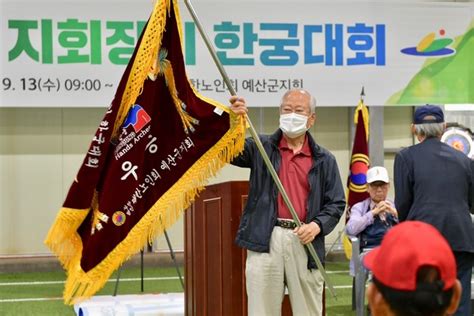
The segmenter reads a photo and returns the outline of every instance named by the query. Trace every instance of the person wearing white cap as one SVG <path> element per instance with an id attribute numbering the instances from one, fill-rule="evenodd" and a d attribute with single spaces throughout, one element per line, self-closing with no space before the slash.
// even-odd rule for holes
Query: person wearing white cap
<path id="1" fill-rule="evenodd" d="M 346 232 L 348 236 L 359 237 L 362 254 L 380 245 L 385 233 L 394 225 L 398 222 L 398 214 L 393 202 L 387 198 L 390 183 L 387 170 L 383 167 L 376 166 L 371 168 L 367 172 L 367 190 L 370 197 L 352 206 L 349 219 L 346 225 Z M 351 274 L 354 275 L 353 265 L 351 261 Z"/>

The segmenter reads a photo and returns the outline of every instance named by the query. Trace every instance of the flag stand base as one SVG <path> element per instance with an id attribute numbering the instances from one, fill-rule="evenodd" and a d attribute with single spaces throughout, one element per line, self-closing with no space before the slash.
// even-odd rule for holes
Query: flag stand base
<path id="1" fill-rule="evenodd" d="M 175 267 L 182 287 L 182 288 L 184 292 L 184 283 L 174 252 L 173 248 L 166 230 L 164 230 L 164 235 L 166 239 L 168 247 L 170 251 L 170 255 Z M 140 252 L 140 259 L 141 281 L 141 291 L 143 294 L 144 290 L 144 252 L 143 248 Z M 118 288 L 122 267 L 120 267 L 117 272 L 117 279 L 116 279 L 114 291 L 113 296 L 117 296 Z"/>

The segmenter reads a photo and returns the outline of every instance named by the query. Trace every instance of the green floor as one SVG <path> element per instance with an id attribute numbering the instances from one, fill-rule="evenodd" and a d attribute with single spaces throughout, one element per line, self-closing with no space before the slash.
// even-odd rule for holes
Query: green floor
<path id="1" fill-rule="evenodd" d="M 64 304 L 61 298 L 65 277 L 64 272 L 42 272 L 40 273 L 32 273 L 0 274 L 0 315 L 10 315 L 14 316 L 23 315 L 75 315 L 73 308 Z M 329 275 L 336 289 L 337 300 L 332 299 L 327 291 L 326 307 L 328 316 L 337 315 L 355 315 L 351 310 L 351 291 L 352 279 L 348 274 L 348 263 L 328 263 L 327 268 L 328 272 L 335 272 Z M 144 287 L 145 293 L 158 293 L 179 292 L 183 291 L 175 269 L 171 268 L 155 268 L 145 267 L 144 275 L 145 279 Z M 140 273 L 140 268 L 129 268 L 122 271 L 118 290 L 118 294 L 137 294 L 141 292 Z M 113 295 L 115 284 L 115 274 L 106 285 L 97 295 Z"/>

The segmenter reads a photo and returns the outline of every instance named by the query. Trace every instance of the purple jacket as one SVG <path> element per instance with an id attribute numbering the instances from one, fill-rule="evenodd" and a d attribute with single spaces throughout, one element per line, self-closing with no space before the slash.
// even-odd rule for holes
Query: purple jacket
<path id="1" fill-rule="evenodd" d="M 367 226 L 371 225 L 374 221 L 374 217 L 372 213 L 373 212 L 369 212 L 369 206 L 372 199 L 368 198 L 352 206 L 350 215 L 349 220 L 346 225 L 345 232 L 346 230 L 347 235 L 354 237 L 359 235 L 363 231 L 364 231 Z M 394 203 L 390 200 L 385 200 L 394 208 Z"/>

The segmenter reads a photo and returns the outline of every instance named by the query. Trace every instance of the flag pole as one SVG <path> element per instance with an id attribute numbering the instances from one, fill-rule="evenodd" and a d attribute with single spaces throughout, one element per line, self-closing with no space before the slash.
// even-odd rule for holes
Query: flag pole
<path id="1" fill-rule="evenodd" d="M 280 192 L 285 203 L 288 207 L 293 219 L 298 227 L 300 227 L 301 223 L 293 206 L 275 170 L 272 165 L 270 160 L 264 149 L 259 137 L 248 115 L 245 115 L 246 121 L 249 127 L 250 133 L 255 142 L 258 149 L 272 177 Z M 203 28 L 191 3 L 190 0 L 184 0 L 185 4 L 193 19 L 215 63 L 232 96 L 236 95 L 236 92 L 232 85 L 228 76 L 215 51 L 215 50 Z M 309 252 L 316 263 L 317 266 L 333 297 L 336 298 L 336 294 L 327 274 L 321 262 L 318 257 L 312 244 L 309 242 L 306 246 Z"/>

